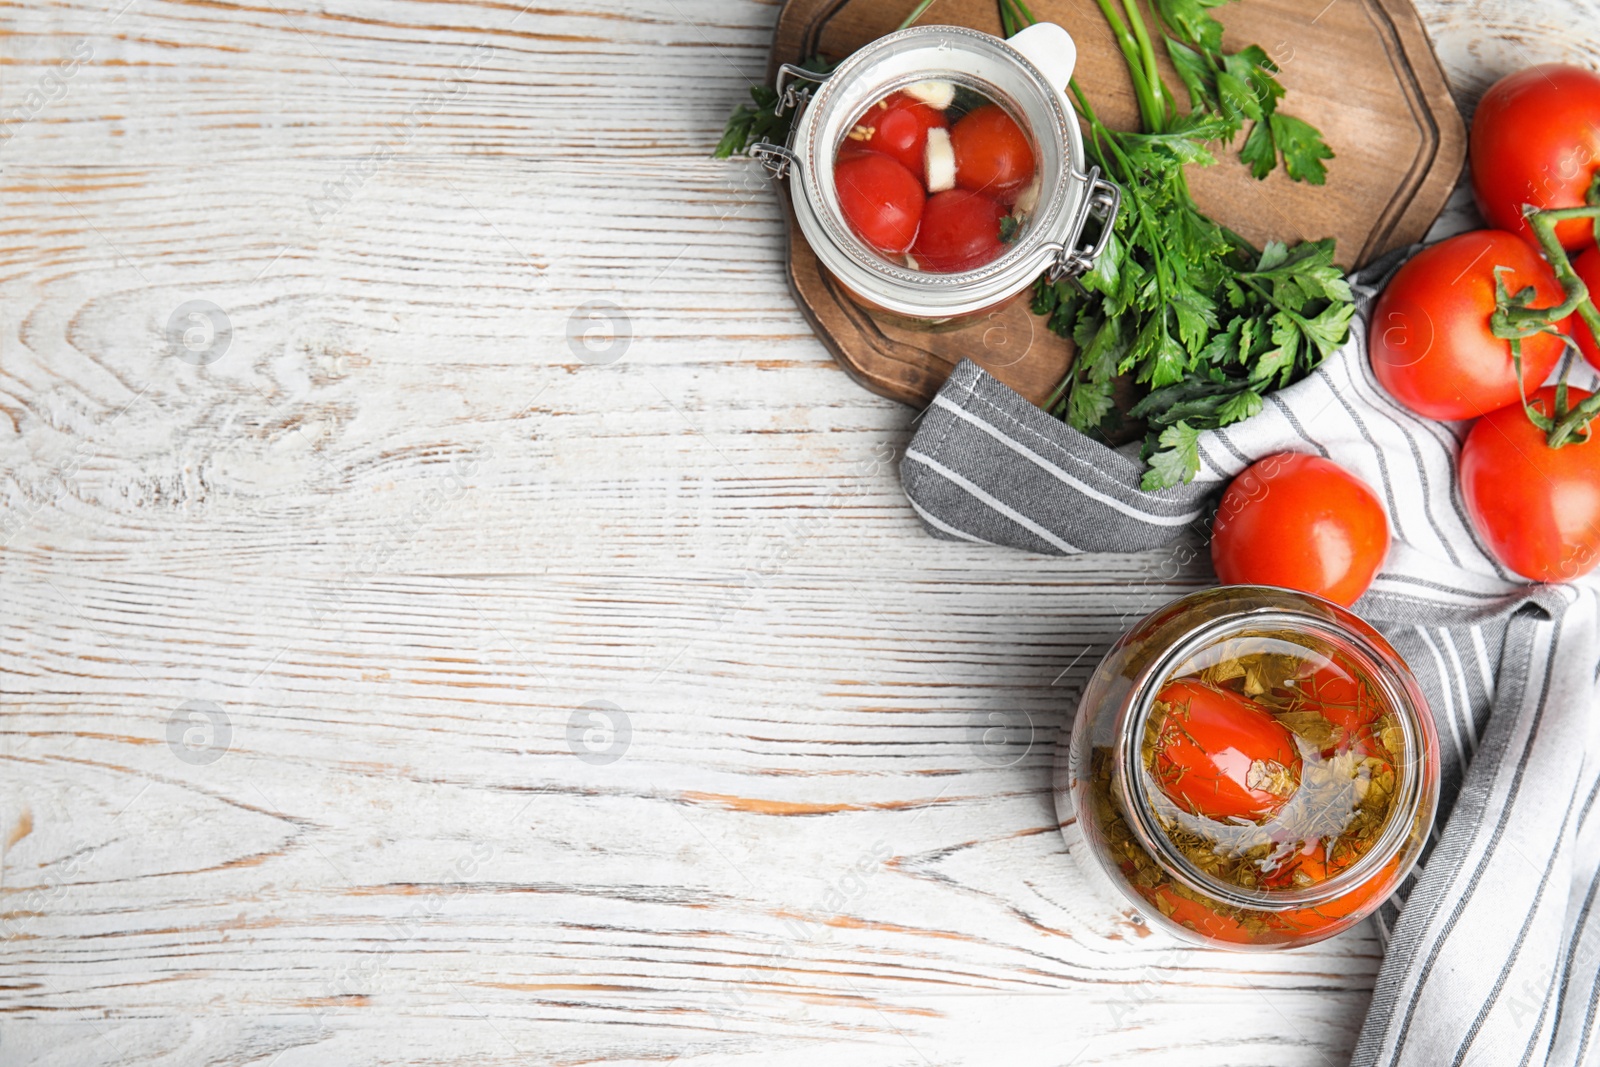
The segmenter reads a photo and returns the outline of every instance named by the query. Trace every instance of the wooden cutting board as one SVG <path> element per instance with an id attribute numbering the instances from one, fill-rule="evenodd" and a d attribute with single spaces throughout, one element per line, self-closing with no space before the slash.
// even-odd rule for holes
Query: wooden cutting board
<path id="1" fill-rule="evenodd" d="M 1227 28 L 1227 48 L 1259 43 L 1278 63 L 1287 93 L 1282 109 L 1319 127 L 1338 157 L 1328 162 L 1328 184 L 1319 188 L 1289 181 L 1280 171 L 1258 183 L 1230 151 L 1220 153 L 1218 166 L 1189 168 L 1192 190 L 1202 210 L 1257 243 L 1336 237 L 1339 262 L 1351 268 L 1421 238 L 1443 207 L 1460 174 L 1466 153 L 1466 130 L 1411 0 L 1241 0 L 1214 12 Z M 916 406 L 926 405 L 960 359 L 971 358 L 1036 404 L 1042 402 L 1071 366 L 1071 342 L 1053 335 L 1021 299 L 983 321 L 953 332 L 927 333 L 881 323 L 855 306 L 822 270 L 790 214 L 788 274 L 797 301 L 823 342 L 842 366 L 867 389 Z M 787 0 L 777 24 L 768 82 L 779 64 L 822 54 L 838 59 L 896 28 L 916 4 L 911 0 Z M 1037 0 L 1030 5 L 1039 19 L 1058 22 L 1072 33 L 1079 47 L 1077 77 L 1102 117 L 1112 128 L 1134 128 L 1138 114 L 1125 64 L 1095 0 Z M 957 24 L 999 34 L 997 0 L 937 0 L 918 24 Z M 1181 83 L 1162 57 L 1166 81 L 1183 98 Z M 787 187 L 780 198 L 789 211 Z"/>

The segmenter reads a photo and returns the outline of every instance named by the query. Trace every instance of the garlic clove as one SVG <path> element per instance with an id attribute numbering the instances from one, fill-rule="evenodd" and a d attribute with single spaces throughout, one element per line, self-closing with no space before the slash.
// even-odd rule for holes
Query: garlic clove
<path id="1" fill-rule="evenodd" d="M 932 194 L 953 189 L 956 183 L 956 167 L 954 154 L 948 130 L 936 127 L 929 130 L 925 151 L 925 175 L 928 192 Z"/>
<path id="2" fill-rule="evenodd" d="M 954 99 L 955 87 L 953 83 L 941 80 L 930 80 L 913 84 L 902 90 L 906 95 L 942 111 L 950 107 Z"/>
<path id="3" fill-rule="evenodd" d="M 1030 215 L 1036 208 L 1042 189 L 1041 175 L 1036 171 L 1028 186 L 1020 193 L 1014 205 L 1015 213 L 1022 216 Z"/>

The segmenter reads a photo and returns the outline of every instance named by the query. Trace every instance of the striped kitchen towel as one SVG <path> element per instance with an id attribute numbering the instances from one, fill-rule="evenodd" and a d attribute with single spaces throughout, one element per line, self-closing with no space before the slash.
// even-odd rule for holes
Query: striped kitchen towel
<path id="1" fill-rule="evenodd" d="M 1385 500 L 1395 538 L 1387 563 L 1356 610 L 1383 630 L 1411 665 L 1431 701 L 1444 759 L 1440 817 L 1421 865 L 1377 918 L 1388 948 L 1354 1058 L 1356 1067 L 1516 1067 L 1600 1064 L 1600 880 L 1600 691 L 1600 584 L 1591 579 L 1565 586 L 1527 586 L 1491 558 L 1476 540 L 1455 485 L 1455 461 L 1466 427 L 1418 419 L 1390 399 L 1373 378 L 1365 355 L 1365 322 L 1357 321 L 1351 341 L 1309 378 L 1270 396 L 1262 414 L 1201 439 L 1202 473 L 1193 484 L 1151 495 L 1138 490 L 1142 465 L 1064 426 L 969 362 L 961 364 L 924 415 L 901 465 L 903 485 L 912 505 L 934 536 L 1057 554 L 1142 551 L 1204 539 L 1212 497 L 1253 460 L 1284 450 L 1327 456 L 1373 485 Z M 1388 272 L 1377 268 L 1353 279 L 1364 313 Z"/>

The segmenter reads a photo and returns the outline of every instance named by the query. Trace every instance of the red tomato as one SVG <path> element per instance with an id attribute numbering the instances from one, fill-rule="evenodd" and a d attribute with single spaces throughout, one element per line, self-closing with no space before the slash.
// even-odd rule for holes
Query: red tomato
<path id="1" fill-rule="evenodd" d="M 1330 663 L 1306 677 L 1293 680 L 1279 695 L 1293 699 L 1292 709 L 1317 712 L 1338 730 L 1333 745 L 1324 754 L 1347 750 L 1366 736 L 1373 724 L 1386 711 L 1386 706 L 1371 686 L 1363 683 L 1337 663 Z"/>
<path id="2" fill-rule="evenodd" d="M 1600 306 L 1600 249 L 1590 249 L 1577 258 L 1573 265 L 1577 273 L 1590 290 L 1590 298 Z M 1575 338 L 1588 362 L 1597 369 L 1600 369 L 1600 345 L 1581 316 L 1575 315 L 1571 321 L 1571 334 Z"/>
<path id="3" fill-rule="evenodd" d="M 1537 292 L 1536 307 L 1553 307 L 1566 297 L 1554 273 L 1531 244 L 1503 231 L 1485 230 L 1462 234 L 1429 247 L 1408 261 L 1395 275 L 1375 306 L 1370 331 L 1371 364 L 1378 379 L 1393 397 L 1415 413 L 1434 419 L 1453 420 L 1477 417 L 1520 400 L 1510 341 L 1495 338 L 1489 328 L 1496 305 L 1495 267 L 1512 268 L 1506 282 L 1513 293 L 1531 284 Z M 1539 387 L 1558 363 L 1565 346 L 1559 336 L 1539 335 L 1523 340 L 1523 386 L 1530 391 Z"/>
<path id="4" fill-rule="evenodd" d="M 1529 421 L 1519 404 L 1488 414 L 1473 427 L 1462 449 L 1458 479 L 1467 510 L 1480 537 L 1499 560 L 1516 573 L 1535 582 L 1566 582 L 1591 571 L 1600 560 L 1600 439 L 1600 425 L 1592 427 L 1589 439 L 1577 437 L 1559 449 L 1548 448 L 1544 433 Z M 1555 389 L 1547 386 L 1529 398 L 1531 405 L 1547 414 L 1553 414 Z M 1571 388 L 1568 402 L 1575 406 L 1590 394 Z"/>
<path id="5" fill-rule="evenodd" d="M 1582 207 L 1600 164 L 1600 74 L 1580 67 L 1551 64 L 1531 68 L 1501 79 L 1486 92 L 1475 112 L 1470 141 L 1471 167 L 1475 194 L 1482 214 L 1496 228 L 1515 232 L 1532 242 L 1533 236 L 1521 212 L 1525 203 L 1543 209 Z M 1593 223 L 1579 220 L 1561 223 L 1555 231 L 1563 246 L 1571 251 L 1595 245 Z"/>
<path id="6" fill-rule="evenodd" d="M 948 121 L 942 111 L 897 91 L 869 108 L 859 119 L 847 137 L 845 145 L 854 145 L 890 156 L 916 175 L 922 175 L 925 164 L 924 158 L 929 129 L 948 128 Z"/>
<path id="7" fill-rule="evenodd" d="M 1238 920 L 1217 911 L 1203 903 L 1181 895 L 1168 885 L 1161 885 L 1152 889 L 1140 888 L 1140 893 L 1166 918 L 1179 925 L 1215 940 L 1238 943 L 1251 943 L 1256 939 Z"/>
<path id="8" fill-rule="evenodd" d="M 1390 533 L 1383 506 L 1371 488 L 1336 464 L 1316 456 L 1282 452 L 1263 459 L 1236 477 L 1225 493 L 1213 526 L 1212 559 L 1221 583 L 1271 585 L 1312 593 L 1346 606 L 1353 604 L 1367 589 L 1387 555 Z"/>
<path id="9" fill-rule="evenodd" d="M 1395 878 L 1401 857 L 1397 856 L 1360 886 L 1333 900 L 1317 906 L 1272 913 L 1269 922 L 1295 934 L 1317 933 L 1362 917 L 1382 904 L 1396 887 Z"/>
<path id="10" fill-rule="evenodd" d="M 1270 874 L 1261 878 L 1260 886 L 1270 889 L 1293 889 L 1304 888 L 1328 878 L 1326 851 L 1321 840 L 1312 840 L 1304 843 L 1300 851 L 1286 859 L 1281 866 Z M 1297 871 L 1305 877 L 1296 878 Z"/>
<path id="11" fill-rule="evenodd" d="M 973 110 L 955 124 L 950 133 L 956 164 L 956 181 L 961 188 L 982 192 L 1007 204 L 1014 202 L 1033 177 L 1035 164 L 1033 152 L 1026 136 L 1013 119 L 999 105 L 989 104 Z"/>
<path id="12" fill-rule="evenodd" d="M 1008 213 L 1001 204 L 981 194 L 962 189 L 952 189 L 929 196 L 923 213 L 921 229 L 910 252 L 921 270 L 942 273 L 952 273 L 975 269 L 997 258 L 1005 249 L 1000 237 L 1000 221 Z"/>
<path id="13" fill-rule="evenodd" d="M 835 158 L 835 166 L 871 153 L 865 148 L 853 141 L 847 140 L 841 144 Z"/>
<path id="14" fill-rule="evenodd" d="M 911 171 L 887 156 L 873 153 L 852 156 L 835 164 L 835 182 L 843 215 L 859 238 L 882 253 L 894 255 L 906 252 L 916 238 L 923 215 L 926 197 L 922 185 Z"/>
<path id="15" fill-rule="evenodd" d="M 1187 812 L 1218 820 L 1241 818 L 1259 822 L 1281 810 L 1298 788 L 1301 759 L 1292 734 L 1258 703 L 1235 693 L 1197 681 L 1176 681 L 1165 686 L 1155 699 L 1171 708 L 1160 724 L 1151 771 L 1162 791 Z"/>

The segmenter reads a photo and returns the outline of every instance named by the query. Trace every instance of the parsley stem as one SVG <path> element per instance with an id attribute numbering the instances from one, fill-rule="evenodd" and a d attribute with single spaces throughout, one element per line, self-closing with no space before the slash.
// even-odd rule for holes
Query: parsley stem
<path id="1" fill-rule="evenodd" d="M 1146 129 L 1157 133 L 1161 127 L 1161 111 L 1153 90 L 1149 82 L 1139 43 L 1130 31 L 1127 24 L 1118 12 L 1115 0 L 1096 0 L 1111 28 L 1126 61 L 1138 101 L 1142 121 Z"/>
<path id="2" fill-rule="evenodd" d="M 999 11 L 1001 16 L 1003 32 L 1008 37 L 1033 24 L 1032 20 L 1025 17 L 1014 0 L 999 0 Z"/>
<path id="3" fill-rule="evenodd" d="M 1298 325 L 1304 322 L 1302 317 L 1279 302 L 1268 290 L 1257 283 L 1252 275 L 1247 273 L 1242 273 L 1238 276 L 1242 282 L 1258 294 L 1264 300 L 1273 307 L 1287 316 Z"/>
<path id="4" fill-rule="evenodd" d="M 1047 412 L 1054 413 L 1067 390 L 1077 376 L 1078 367 L 1076 359 L 1073 366 L 1069 368 L 1067 372 L 1040 408 Z"/>
<path id="5" fill-rule="evenodd" d="M 1022 0 L 1008 0 L 1025 21 L 1025 25 L 1033 25 L 1038 21 L 1036 17 Z"/>
<path id="6" fill-rule="evenodd" d="M 896 29 L 903 30 L 908 28 L 918 20 L 928 9 L 935 0 L 922 0 Z"/>
<path id="7" fill-rule="evenodd" d="M 1174 110 L 1169 93 L 1160 75 L 1155 52 L 1140 5 L 1140 0 L 1122 0 L 1127 13 L 1129 25 L 1137 42 L 1146 80 L 1150 87 L 1159 113 L 1153 124 L 1147 116 L 1146 123 L 1150 132 L 1159 133 L 1165 130 Z"/>

